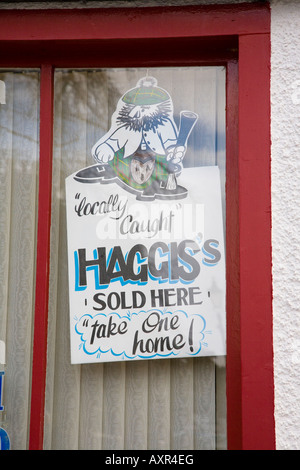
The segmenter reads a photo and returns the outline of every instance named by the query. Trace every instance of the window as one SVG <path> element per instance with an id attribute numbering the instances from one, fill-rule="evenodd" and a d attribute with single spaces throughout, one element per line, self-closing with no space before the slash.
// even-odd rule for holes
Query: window
<path id="1" fill-rule="evenodd" d="M 34 315 L 35 268 L 38 185 L 39 139 L 39 71 L 7 71 L 0 74 L 0 78 L 6 86 L 6 104 L 1 104 L 0 116 L 1 122 L 0 138 L 1 142 L 1 288 L 1 341 L 5 342 L 9 381 L 4 376 L 4 409 L 1 413 L 4 427 L 9 434 L 14 436 L 15 445 L 22 448 L 27 444 L 27 433 L 28 411 L 30 407 L 30 392 L 32 349 L 32 338 Z M 5 416 L 6 410 L 10 410 L 9 414 Z M 13 433 L 14 425 L 18 431 Z"/>
<path id="2" fill-rule="evenodd" d="M 52 428 L 50 440 L 47 420 L 54 397 L 63 381 L 67 382 L 64 366 L 56 367 L 52 352 L 56 352 L 56 365 L 69 356 L 69 343 L 63 340 L 67 327 L 61 328 L 59 322 L 68 322 L 68 317 L 51 317 L 53 289 L 63 289 L 62 269 L 53 274 L 53 252 L 62 261 L 59 250 L 50 251 L 55 239 L 53 231 L 60 228 L 52 223 L 52 238 L 50 237 L 52 184 L 58 171 L 56 151 L 52 149 L 53 136 L 52 119 L 54 115 L 54 143 L 58 137 L 59 109 L 53 105 L 60 102 L 58 88 L 72 76 L 71 92 L 75 84 L 84 86 L 83 69 L 199 67 L 218 67 L 226 71 L 226 191 L 227 325 L 227 448 L 274 448 L 271 283 L 270 239 L 270 208 L 269 166 L 270 160 L 269 125 L 269 12 L 266 6 L 241 5 L 197 7 L 122 9 L 25 11 L 18 23 L 18 31 L 13 27 L 17 12 L 2 10 L 0 18 L 1 26 L 0 39 L 7 46 L 1 56 L 2 81 L 7 82 L 6 96 L 9 92 L 8 75 L 21 77 L 36 85 L 40 75 L 40 98 L 34 89 L 35 99 L 29 102 L 40 103 L 40 114 L 33 123 L 32 143 L 35 151 L 30 153 L 34 163 L 25 162 L 31 172 L 30 185 L 36 180 L 35 168 L 39 167 L 39 193 L 32 188 L 33 194 L 38 196 L 37 231 L 35 233 L 36 199 L 30 207 L 32 247 L 37 232 L 36 263 L 26 281 L 35 279 L 35 288 L 31 288 L 30 299 L 35 299 L 34 312 L 28 308 L 29 321 L 26 339 L 30 359 L 31 330 L 33 335 L 32 372 L 29 362 L 23 370 L 22 389 L 15 385 L 10 371 L 8 355 L 3 397 L 8 419 L 10 403 L 5 403 L 10 390 L 20 391 L 24 400 L 23 416 L 29 414 L 29 396 L 31 397 L 30 416 L 22 422 L 22 437 L 16 445 L 20 425 L 14 420 L 13 442 L 18 448 L 26 447 L 29 434 L 29 448 L 45 448 L 52 439 L 58 438 Z M 76 365 L 69 380 L 81 389 L 81 394 L 61 406 L 75 407 L 94 398 L 93 387 L 97 388 L 102 379 L 100 375 L 91 376 L 91 367 L 79 369 Z M 77 448 L 86 440 L 84 423 L 94 418 L 92 408 L 82 408 Z M 139 367 L 132 368 L 127 385 L 143 395 L 139 380 L 146 375 Z M 112 369 L 110 390 L 117 392 L 116 385 L 124 374 L 124 370 Z M 189 429 L 183 437 L 177 434 L 175 447 L 182 447 Z M 9 351 L 8 329 L 5 324 L 0 326 Z M 13 323 L 18 317 L 10 306 L 6 315 Z M 54 201 L 52 208 L 52 220 L 58 220 L 58 207 Z M 115 421 L 109 415 L 100 417 L 110 425 Z M 35 158 L 37 141 L 39 141 L 39 163 Z M 67 301 L 62 294 L 63 310 L 67 312 Z M 44 395 L 47 376 L 46 419 Z M 52 268 L 49 287 L 49 266 L 50 252 Z M 177 369 L 178 388 L 183 377 Z M 56 328 L 58 339 L 54 346 L 53 332 Z M 11 213 L 16 216 L 12 194 Z M 177 429 L 184 428 L 178 417 Z M 38 121 L 40 125 L 39 139 L 36 133 Z M 53 375 L 58 372 L 60 377 L 53 382 Z M 15 154 L 10 163 L 17 164 Z M 60 414 L 55 402 L 54 413 Z M 173 368 L 181 368 L 175 360 Z M 177 406 L 171 397 L 170 406 Z M 56 25 L 55 32 L 51 26 L 54 20 Z M 123 431 L 129 440 L 131 433 Z M 221 395 L 213 399 L 218 403 Z M 126 406 L 135 406 L 129 401 Z M 29 80 L 35 73 L 37 78 Z"/>
<path id="3" fill-rule="evenodd" d="M 111 116 L 124 92 L 135 87 L 141 78 L 147 76 L 158 81 L 154 88 L 158 93 L 167 88 L 172 100 L 174 109 L 174 119 L 179 125 L 181 109 L 195 110 L 199 115 L 194 131 L 189 140 L 189 149 L 184 158 L 184 167 L 192 168 L 216 165 L 222 171 L 223 191 L 223 206 L 225 210 L 225 67 L 205 67 L 131 68 L 125 69 L 59 70 L 55 72 L 54 152 L 53 156 L 52 251 L 50 277 L 50 325 L 56 325 L 56 334 L 52 333 L 48 341 L 48 370 L 54 370 L 54 376 L 48 382 L 46 398 L 46 415 L 45 436 L 49 448 L 69 448 L 79 441 L 80 448 L 127 449 L 205 449 L 226 448 L 226 406 L 225 357 L 206 357 L 191 359 L 168 359 L 169 353 L 159 352 L 165 359 L 157 361 L 143 360 L 141 364 L 136 361 L 76 366 L 70 364 L 69 343 L 65 337 L 70 325 L 66 313 L 69 309 L 66 293 L 68 289 L 66 237 L 67 232 L 65 178 L 75 172 L 94 163 L 91 150 L 97 140 L 109 130 Z M 140 202 L 144 210 L 156 203 L 157 207 L 164 206 L 164 199 L 160 202 Z M 116 194 L 115 184 L 111 184 L 108 190 L 106 201 L 112 192 Z M 94 196 L 99 198 L 103 191 L 98 183 Z M 72 316 L 79 317 L 77 298 Z M 97 361 L 96 353 L 88 355 L 88 361 Z M 145 243 L 145 234 L 141 232 L 138 243 Z M 130 285 L 116 287 L 126 293 Z M 132 311 L 128 309 L 116 309 L 119 314 Z M 83 192 L 82 183 L 78 183 L 78 192 Z M 83 246 L 83 239 L 80 235 L 79 247 Z M 116 308 L 118 303 L 112 303 L 111 309 Z M 113 239 L 113 231 L 107 235 Z M 135 197 L 132 205 L 137 206 Z M 123 190 L 121 198 L 127 193 Z"/>

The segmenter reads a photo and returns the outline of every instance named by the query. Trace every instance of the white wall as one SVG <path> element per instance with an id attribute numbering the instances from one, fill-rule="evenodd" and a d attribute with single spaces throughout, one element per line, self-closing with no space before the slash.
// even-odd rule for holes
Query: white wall
<path id="1" fill-rule="evenodd" d="M 271 33 L 271 77 L 272 187 L 273 244 L 274 334 L 275 401 L 276 439 L 278 449 L 300 449 L 300 271 L 300 118 L 300 1 L 272 0 Z"/>

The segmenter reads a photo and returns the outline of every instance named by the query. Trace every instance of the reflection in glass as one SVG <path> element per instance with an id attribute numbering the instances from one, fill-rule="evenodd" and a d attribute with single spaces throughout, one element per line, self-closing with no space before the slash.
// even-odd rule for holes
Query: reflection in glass
<path id="1" fill-rule="evenodd" d="M 174 101 L 174 119 L 179 126 L 180 111 L 187 109 L 196 113 L 199 117 L 185 156 L 185 166 L 189 167 L 209 165 L 218 165 L 221 172 L 224 212 L 225 178 L 225 70 L 221 67 L 189 67 L 183 68 L 125 69 L 67 71 L 57 71 L 55 75 L 55 102 L 51 264 L 48 342 L 48 355 L 45 436 L 45 449 L 226 449 L 226 413 L 225 358 L 168 359 L 100 364 L 70 365 L 68 285 L 65 197 L 65 178 L 72 173 L 95 163 L 91 150 L 96 142 L 108 131 L 118 101 L 125 91 L 134 87 L 139 79 L 148 73 L 156 77 L 159 86 L 169 92 Z"/>
<path id="2" fill-rule="evenodd" d="M 34 71 L 0 72 L 0 81 L 2 93 L 0 103 L 0 241 L 0 340 L 5 342 L 6 366 L 3 395 L 3 402 L 5 409 L 4 423 L 0 424 L 9 434 L 12 449 L 26 449 L 28 437 L 28 414 L 30 407 L 30 384 L 34 299 L 35 271 L 38 177 L 39 107 L 39 73 Z"/>

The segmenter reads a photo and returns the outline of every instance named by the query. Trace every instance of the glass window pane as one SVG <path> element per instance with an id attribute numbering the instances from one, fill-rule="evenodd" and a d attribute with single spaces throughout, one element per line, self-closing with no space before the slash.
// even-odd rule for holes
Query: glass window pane
<path id="1" fill-rule="evenodd" d="M 196 167 L 219 167 L 220 173 L 223 216 L 225 221 L 225 71 L 223 67 L 179 67 L 173 68 L 82 70 L 57 70 L 55 76 L 54 155 L 51 243 L 51 260 L 45 438 L 44 447 L 50 449 L 226 449 L 226 416 L 225 355 L 220 356 L 171 358 L 77 364 L 71 364 L 70 341 L 68 262 L 65 179 L 77 171 L 94 165 L 98 161 L 107 161 L 118 153 L 115 147 L 116 138 L 104 143 L 114 149 L 110 158 L 108 153 L 101 154 L 96 144 L 112 127 L 113 122 L 122 119 L 126 127 L 134 126 L 129 114 L 137 116 L 142 111 L 152 120 L 152 105 L 162 105 L 166 113 L 168 99 L 164 93 L 165 89 L 173 100 L 172 120 L 166 117 L 164 122 L 181 129 L 181 110 L 196 112 L 198 118 L 193 131 L 182 145 L 185 149 L 184 168 L 191 170 Z M 140 78 L 154 76 L 160 89 L 159 97 L 133 96 L 131 90 L 135 89 Z M 116 116 L 119 100 L 127 92 L 126 98 L 131 107 L 126 117 L 121 110 Z M 166 140 L 159 131 L 160 142 L 167 148 Z M 140 178 L 151 178 L 146 171 Z M 125 143 L 118 146 L 126 153 Z M 180 138 L 176 131 L 177 147 Z"/>
<path id="2" fill-rule="evenodd" d="M 0 71 L 1 96 L 0 101 L 0 203 L 1 207 L 0 216 L 0 291 L 0 337 L 2 354 L 5 352 L 6 364 L 0 366 L 4 372 L 2 404 L 5 408 L 0 413 L 0 424 L 9 434 L 12 449 L 27 449 L 30 401 L 31 367 L 33 320 L 35 285 L 36 229 L 37 217 L 39 136 L 39 71 Z M 5 361 L 3 355 L 0 363 Z"/>

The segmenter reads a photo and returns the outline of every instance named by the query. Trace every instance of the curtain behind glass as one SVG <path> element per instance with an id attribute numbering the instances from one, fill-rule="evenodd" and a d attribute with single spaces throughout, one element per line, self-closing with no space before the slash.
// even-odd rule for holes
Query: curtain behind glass
<path id="1" fill-rule="evenodd" d="M 37 204 L 38 183 L 37 178 L 38 170 L 39 108 L 39 72 L 0 72 L 0 79 L 7 98 L 0 105 L 0 340 L 5 343 L 6 360 L 3 395 L 4 412 L 0 412 L 0 424 L 9 434 L 12 449 L 26 449 L 28 445 L 32 346 L 35 275 Z"/>
<path id="2" fill-rule="evenodd" d="M 123 362 L 99 364 L 71 365 L 70 358 L 66 218 L 65 207 L 65 178 L 77 170 L 93 164 L 91 149 L 95 142 L 110 128 L 110 120 L 118 100 L 126 90 L 134 87 L 140 77 L 146 75 L 146 70 L 131 69 L 94 71 L 57 71 L 55 75 L 55 102 L 51 259 L 48 343 L 47 387 L 46 392 L 45 449 L 226 449 L 226 413 L 225 358 L 200 358 Z M 193 155 L 202 155 L 199 161 L 193 157 L 188 161 L 188 166 L 209 165 L 218 165 L 221 171 L 223 198 L 225 193 L 225 74 L 224 68 L 209 67 L 184 69 L 150 69 L 148 74 L 157 77 L 159 86 L 169 91 L 173 99 L 177 116 L 182 108 L 193 110 L 199 114 L 199 127 L 196 136 L 188 143 L 194 147 Z"/>

